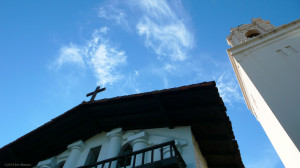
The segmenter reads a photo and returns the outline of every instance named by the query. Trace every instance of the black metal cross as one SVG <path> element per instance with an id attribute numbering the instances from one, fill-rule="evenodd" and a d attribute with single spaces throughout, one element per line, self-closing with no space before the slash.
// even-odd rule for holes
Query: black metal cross
<path id="1" fill-rule="evenodd" d="M 105 88 L 101 88 L 100 90 L 100 86 L 97 86 L 94 92 L 89 93 L 85 96 L 88 97 L 92 95 L 91 99 L 90 100 L 90 101 L 94 101 L 95 98 L 97 94 L 98 93 L 103 91 L 107 89 Z"/>

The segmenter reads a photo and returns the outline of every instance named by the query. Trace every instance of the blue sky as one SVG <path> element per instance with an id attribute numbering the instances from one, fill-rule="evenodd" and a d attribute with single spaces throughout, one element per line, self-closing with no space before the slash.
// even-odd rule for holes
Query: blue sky
<path id="1" fill-rule="evenodd" d="M 68 0 L 64 1 L 8 1 L 2 0 L 0 4 L 0 71 L 1 115 L 0 132 L 2 136 L 0 140 L 1 147 L 13 141 L 84 101 L 89 99 L 85 97 L 86 93 L 94 90 L 97 85 L 105 86 L 107 90 L 98 95 L 97 99 L 106 98 L 163 89 L 214 80 L 216 81 L 221 95 L 227 107 L 227 111 L 232 123 L 234 132 L 240 148 L 243 161 L 246 167 L 279 168 L 283 166 L 279 158 L 259 123 L 247 108 L 226 52 L 229 47 L 226 41 L 226 37 L 230 32 L 230 28 L 241 24 L 250 23 L 252 18 L 260 17 L 265 20 L 270 20 L 273 25 L 278 26 L 298 19 L 300 15 L 300 2 L 296 0 L 286 1 L 275 0 L 271 1 L 257 0 L 248 1 L 218 0 L 202 1 L 204 0 L 184 1 L 175 0 L 165 1 L 161 0 L 95 1 Z"/>

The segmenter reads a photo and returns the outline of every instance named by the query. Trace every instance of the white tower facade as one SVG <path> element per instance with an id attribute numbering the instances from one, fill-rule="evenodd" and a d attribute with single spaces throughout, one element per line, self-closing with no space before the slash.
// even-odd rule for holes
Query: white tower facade
<path id="1" fill-rule="evenodd" d="M 256 117 L 261 124 L 282 161 L 286 167 L 299 167 L 300 163 L 300 108 L 299 110 L 300 101 L 300 19 L 278 27 L 273 26 L 269 21 L 265 21 L 259 18 L 252 19 L 252 23 L 239 26 L 231 29 L 231 33 L 227 38 L 228 44 L 232 46 L 227 52 L 244 96 L 247 106 Z"/>

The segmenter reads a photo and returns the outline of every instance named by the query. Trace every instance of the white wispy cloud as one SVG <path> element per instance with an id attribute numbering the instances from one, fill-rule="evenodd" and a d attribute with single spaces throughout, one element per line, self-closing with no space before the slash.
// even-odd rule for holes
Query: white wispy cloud
<path id="1" fill-rule="evenodd" d="M 226 73 L 222 73 L 216 80 L 215 78 L 216 82 L 219 92 L 219 93 L 225 103 L 229 103 L 230 104 L 234 101 L 239 101 L 243 100 L 242 94 L 241 94 L 239 86 L 233 74 L 229 73 L 225 74 Z"/>
<path id="2" fill-rule="evenodd" d="M 98 17 L 103 18 L 107 20 L 113 21 L 118 24 L 127 26 L 128 25 L 127 21 L 127 17 L 126 13 L 122 10 L 113 6 L 114 5 L 107 5 L 107 6 L 99 8 L 98 13 Z"/>
<path id="3" fill-rule="evenodd" d="M 187 26 L 185 20 L 187 16 L 180 1 L 150 0 L 131 0 L 130 3 L 135 5 L 129 5 L 131 9 L 140 11 L 139 15 L 135 16 L 128 15 L 128 10 L 118 8 L 119 3 L 111 3 L 103 7 L 98 9 L 98 17 L 105 19 L 120 25 L 123 24 L 131 23 L 130 27 L 135 27 L 138 35 L 144 38 L 145 45 L 157 54 L 162 66 L 157 66 L 154 74 L 156 74 L 160 77 L 165 88 L 170 87 L 172 80 L 169 79 L 170 75 L 183 78 L 187 76 L 191 77 L 196 76 L 196 82 L 206 81 L 210 79 L 216 80 L 220 95 L 223 99 L 225 103 L 232 103 L 243 99 L 239 89 L 239 86 L 232 73 L 225 73 L 221 70 L 211 72 L 207 72 L 200 67 L 199 64 L 205 67 L 209 64 L 217 69 L 222 68 L 222 63 L 213 59 L 211 56 L 197 56 L 196 64 L 193 56 L 188 57 L 189 52 L 193 49 L 194 41 L 194 36 Z M 140 90 L 138 84 L 139 71 L 134 71 L 133 74 L 127 74 L 125 78 L 117 69 L 119 66 L 126 63 L 126 55 L 124 51 L 120 51 L 110 45 L 109 41 L 103 37 L 110 30 L 106 27 L 94 31 L 92 38 L 88 41 L 86 46 L 80 47 L 75 45 L 69 46 L 77 59 L 76 63 L 87 65 L 92 68 L 99 84 L 111 84 L 123 78 L 124 80 L 124 86 L 134 90 L 138 93 Z M 128 19 L 136 19 L 136 22 L 127 22 Z M 84 56 L 80 60 L 79 54 Z M 206 64 L 201 63 L 205 60 Z"/>
<path id="4" fill-rule="evenodd" d="M 140 71 L 136 70 L 134 71 L 136 76 L 139 76 L 139 72 Z"/>
<path id="5" fill-rule="evenodd" d="M 133 72 L 128 74 L 125 79 L 123 84 L 121 88 L 121 92 L 126 95 L 130 92 L 133 93 L 131 92 L 137 93 L 141 93 L 141 87 L 139 85 L 140 81 L 139 83 L 139 78 L 140 72 L 138 70 L 134 70 Z"/>
<path id="6" fill-rule="evenodd" d="M 97 34 L 97 32 L 99 32 L 105 34 L 108 32 L 109 28 L 105 26 L 105 27 L 100 28 L 99 30 L 95 30 L 94 34 Z M 95 36 L 96 35 L 94 35 L 94 36 Z"/>
<path id="7" fill-rule="evenodd" d="M 150 48 L 154 50 L 157 55 L 162 56 L 166 56 L 173 61 L 182 61 L 186 59 L 188 52 L 193 46 L 193 35 L 188 29 L 183 20 L 181 13 L 176 13 L 174 9 L 173 11 L 167 2 L 163 0 L 145 0 L 141 1 L 138 1 L 139 7 L 142 8 L 143 13 L 136 26 L 137 33 L 145 38 L 145 45 Z M 180 3 L 174 3 L 180 5 Z"/>
<path id="8" fill-rule="evenodd" d="M 68 45 L 70 46 L 65 46 L 61 48 L 59 52 L 59 56 L 55 63 L 56 66 L 61 67 L 63 64 L 68 63 L 73 63 L 77 64 L 81 66 L 84 66 L 84 62 L 82 57 L 81 48 L 79 46 L 72 44 Z"/>
<path id="9" fill-rule="evenodd" d="M 76 45 L 72 44 L 68 46 L 65 46 L 60 49 L 60 53 L 58 57 L 55 62 L 55 64 L 59 68 L 67 63 L 72 63 L 77 64 L 81 66 L 86 66 L 92 69 L 97 80 L 97 84 L 103 86 L 107 84 L 112 84 L 117 81 L 121 79 L 122 77 L 121 73 L 117 69 L 118 67 L 125 64 L 127 57 L 124 51 L 120 51 L 115 47 L 110 44 L 108 39 L 103 36 L 110 30 L 106 27 L 102 27 L 102 28 L 95 30 L 91 38 L 87 41 L 85 45 L 81 46 Z"/>
<path id="10" fill-rule="evenodd" d="M 167 62 L 164 66 L 163 70 L 164 70 L 168 72 L 172 72 L 176 70 L 176 66 L 172 64 L 168 63 Z"/>

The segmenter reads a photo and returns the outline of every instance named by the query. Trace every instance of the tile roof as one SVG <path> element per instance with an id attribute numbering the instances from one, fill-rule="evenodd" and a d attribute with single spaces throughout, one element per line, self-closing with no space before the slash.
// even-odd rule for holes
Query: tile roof
<path id="1" fill-rule="evenodd" d="M 231 123 L 226 113 L 226 108 L 219 94 L 214 81 L 168 89 L 99 100 L 91 102 L 83 102 L 59 116 L 0 149 L 0 161 L 1 165 L 8 162 L 30 163 L 36 165 L 40 161 L 56 155 L 66 150 L 67 145 L 79 139 L 85 140 L 103 131 L 107 132 L 114 128 L 122 127 L 125 130 L 145 129 L 166 127 L 173 128 L 177 126 L 191 126 L 193 133 L 202 153 L 206 160 L 209 167 L 244 167 L 241 158 L 239 149 L 233 133 Z"/>

